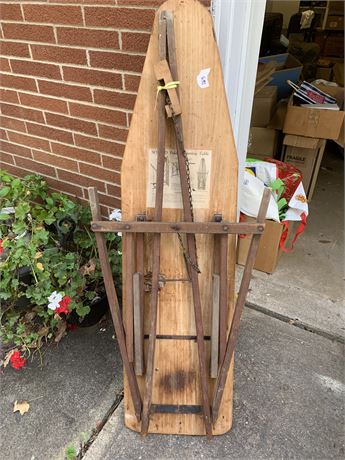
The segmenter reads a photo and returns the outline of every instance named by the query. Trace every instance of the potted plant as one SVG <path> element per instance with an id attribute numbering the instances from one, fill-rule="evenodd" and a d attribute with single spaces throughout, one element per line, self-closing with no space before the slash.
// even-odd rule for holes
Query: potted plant
<path id="1" fill-rule="evenodd" d="M 99 305 L 99 301 L 106 298 L 94 235 L 90 230 L 90 210 L 71 200 L 67 195 L 55 192 L 49 193 L 47 184 L 40 176 L 31 175 L 18 180 L 0 169 L 0 299 L 1 305 L 0 328 L 0 339 L 7 349 L 6 355 L 2 361 L 3 366 L 9 362 L 13 365 L 21 367 L 17 357 L 25 360 L 33 350 L 39 350 L 42 344 L 49 340 L 59 341 L 69 327 L 83 320 L 90 324 L 90 310 L 94 310 L 98 319 L 102 311 Z M 121 238 L 114 234 L 109 234 L 106 239 L 115 278 L 119 281 L 121 272 Z"/>

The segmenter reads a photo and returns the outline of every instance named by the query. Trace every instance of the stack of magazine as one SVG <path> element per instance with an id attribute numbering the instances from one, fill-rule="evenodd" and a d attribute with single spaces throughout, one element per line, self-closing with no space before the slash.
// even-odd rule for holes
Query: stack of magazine
<path id="1" fill-rule="evenodd" d="M 294 101 L 294 105 L 298 105 L 304 107 L 333 110 L 340 110 L 338 105 L 336 99 L 321 90 L 312 84 L 304 80 L 299 86 L 289 80 L 287 82 L 294 90 L 293 97 Z"/>

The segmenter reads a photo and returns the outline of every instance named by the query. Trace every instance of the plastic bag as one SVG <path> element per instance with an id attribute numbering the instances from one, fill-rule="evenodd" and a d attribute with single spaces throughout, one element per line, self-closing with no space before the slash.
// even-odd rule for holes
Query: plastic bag
<path id="1" fill-rule="evenodd" d="M 292 252 L 294 248 L 295 243 L 298 237 L 304 232 L 306 224 L 306 220 L 309 212 L 308 207 L 307 199 L 305 193 L 304 188 L 302 183 L 300 183 L 291 199 L 288 204 L 288 209 L 284 221 L 281 222 L 284 226 L 280 242 L 280 247 L 283 252 Z M 288 235 L 289 227 L 289 221 L 300 221 L 300 224 L 297 229 L 295 235 L 292 240 L 291 247 L 287 248 L 285 244 Z"/>
<path id="2" fill-rule="evenodd" d="M 281 161 L 270 158 L 267 158 L 265 161 L 270 163 L 276 165 L 277 171 L 277 178 L 280 178 L 284 184 L 285 188 L 281 196 L 283 199 L 284 197 L 288 202 L 292 197 L 302 180 L 303 175 L 296 167 L 288 163 L 285 163 Z"/>
<path id="3" fill-rule="evenodd" d="M 243 183 L 241 188 L 240 203 L 240 211 L 248 216 L 253 217 L 257 217 L 263 194 L 265 187 L 263 182 L 248 171 L 244 171 L 244 176 Z M 280 222 L 279 215 L 278 206 L 272 193 L 270 200 L 267 213 L 266 218 Z"/>
<path id="4" fill-rule="evenodd" d="M 246 168 L 253 172 L 255 176 L 263 182 L 266 186 L 270 186 L 271 182 L 275 181 L 278 177 L 277 168 L 275 164 L 265 161 L 248 159 L 246 162 Z"/>

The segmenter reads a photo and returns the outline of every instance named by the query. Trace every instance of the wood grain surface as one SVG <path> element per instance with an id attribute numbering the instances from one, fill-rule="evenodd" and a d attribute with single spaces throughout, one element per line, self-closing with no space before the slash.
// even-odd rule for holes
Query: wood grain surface
<path id="1" fill-rule="evenodd" d="M 236 221 L 237 189 L 237 160 L 218 51 L 214 36 L 211 15 L 197 0 L 169 0 L 161 6 L 156 15 L 131 124 L 122 166 L 122 215 L 124 221 L 135 220 L 137 215 L 145 213 L 150 221 L 155 211 L 147 206 L 146 192 L 148 187 L 149 149 L 157 148 L 158 140 L 156 96 L 157 82 L 154 73 L 154 65 L 159 61 L 158 50 L 158 16 L 163 9 L 173 12 L 176 41 L 179 90 L 184 137 L 186 150 L 211 150 L 211 176 L 208 207 L 194 209 L 195 222 L 211 222 L 215 213 L 222 214 L 223 219 L 232 222 Z M 157 338 L 154 369 L 152 404 L 201 405 L 201 401 L 197 347 L 195 339 L 187 340 Z M 159 293 L 157 335 L 196 336 L 191 286 L 189 282 L 167 282 Z M 214 268 L 214 235 L 196 235 L 198 262 L 201 272 L 199 278 L 205 338 L 211 335 L 212 304 L 213 300 L 212 283 Z M 149 432 L 155 433 L 206 434 L 202 416 L 198 414 L 155 414 L 151 416 Z M 169 278 L 188 278 L 178 235 L 167 233 L 161 235 L 160 273 Z M 226 388 L 213 434 L 221 434 L 230 430 L 232 422 L 232 398 L 233 362 L 227 378 Z M 227 313 L 227 332 L 230 325 L 234 303 L 235 235 L 229 235 L 228 254 L 227 286 L 229 298 Z M 127 384 L 125 380 L 125 422 L 127 427 L 140 432 L 140 424 L 136 419 Z M 124 321 L 131 336 L 133 329 L 128 324 L 133 315 L 132 294 L 125 289 L 123 308 Z M 152 272 L 152 234 L 145 234 L 145 274 Z M 162 220 L 169 222 L 183 221 L 183 209 L 163 208 Z M 210 68 L 208 78 L 209 86 L 201 89 L 196 81 L 201 70 Z M 148 334 L 148 317 L 150 294 L 145 292 L 144 309 L 144 334 Z M 167 123 L 166 148 L 175 147 L 172 127 L 170 119 Z M 124 286 L 132 286 L 132 277 L 128 271 L 129 263 L 123 263 Z M 206 368 L 210 370 L 210 340 L 206 338 Z M 138 377 L 140 391 L 143 397 L 144 377 Z M 128 250 L 126 237 L 123 242 L 124 262 Z M 210 400 L 215 380 L 210 378 Z M 144 349 L 147 354 L 147 339 L 144 339 Z"/>

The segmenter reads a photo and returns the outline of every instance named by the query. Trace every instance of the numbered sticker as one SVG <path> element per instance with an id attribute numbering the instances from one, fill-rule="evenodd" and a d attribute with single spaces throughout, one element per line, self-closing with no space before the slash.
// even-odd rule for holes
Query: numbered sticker
<path id="1" fill-rule="evenodd" d="M 210 68 L 205 68 L 207 69 L 202 69 L 197 76 L 197 82 L 199 87 L 203 89 L 209 87 L 208 74 L 209 76 Z"/>

